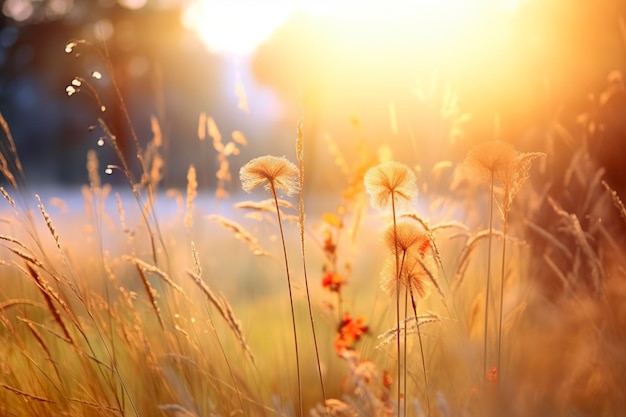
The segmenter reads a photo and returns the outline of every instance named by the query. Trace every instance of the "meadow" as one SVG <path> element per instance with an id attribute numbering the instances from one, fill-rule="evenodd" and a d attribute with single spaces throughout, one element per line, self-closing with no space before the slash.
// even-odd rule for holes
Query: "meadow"
<path id="1" fill-rule="evenodd" d="M 197 139 L 211 144 L 219 166 L 216 191 L 198 188 L 198 166 L 189 165 L 186 189 L 162 189 L 164 162 L 159 122 L 152 119 L 152 138 L 133 137 L 133 159 L 124 154 L 103 118 L 93 126 L 102 132 L 101 145 L 110 147 L 119 159 L 113 164 L 99 162 L 97 149 L 85 155 L 89 182 L 79 189 L 59 194 L 29 186 L 8 124 L 3 119 L 2 188 L 0 328 L 0 414 L 4 416 L 80 415 L 100 416 L 616 416 L 626 407 L 623 391 L 626 366 L 624 239 L 626 209 L 586 147 L 585 129 L 569 133 L 557 124 L 542 148 L 523 153 L 505 140 L 487 140 L 469 148 L 463 160 L 443 160 L 424 167 L 419 159 L 396 161 L 392 144 L 379 149 L 326 142 L 326 150 L 338 173 L 335 188 L 307 188 L 307 138 L 307 121 L 303 119 L 293 128 L 291 155 L 261 155 L 238 167 L 230 161 L 248 144 L 244 135 L 223 133 L 208 114 L 200 114 Z M 92 90 L 96 106 L 101 107 L 89 77 L 76 77 L 67 88 L 70 95 Z M 105 173 L 126 179 L 126 187 L 108 185 Z M 93 46 L 71 42 L 65 52 Z M 567 145 L 568 153 L 555 154 L 555 143 Z M 117 91 L 117 105 L 124 109 L 123 92 Z"/>

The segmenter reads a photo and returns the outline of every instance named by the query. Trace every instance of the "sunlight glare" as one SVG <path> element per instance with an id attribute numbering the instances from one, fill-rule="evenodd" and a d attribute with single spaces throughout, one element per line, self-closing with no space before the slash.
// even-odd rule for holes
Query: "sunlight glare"
<path id="1" fill-rule="evenodd" d="M 347 0 L 340 2 L 324 0 L 317 1 L 309 0 L 292 1 L 286 0 L 271 0 L 260 3 L 247 0 L 195 0 L 186 7 L 182 19 L 185 26 L 196 32 L 211 52 L 243 54 L 252 52 L 295 12 L 303 12 L 311 16 L 332 18 L 337 24 L 325 28 L 340 40 L 358 44 L 363 47 L 371 43 L 397 42 L 400 37 L 403 43 L 416 42 L 432 50 L 451 48 L 454 44 L 462 43 L 467 36 L 478 36 L 498 22 L 501 15 L 515 12 L 521 0 L 411 0 L 388 2 L 364 2 L 357 0 Z"/>
<path id="2" fill-rule="evenodd" d="M 188 28 L 195 31 L 210 51 L 217 53 L 228 53 L 243 54 L 250 53 L 278 27 L 287 19 L 294 9 L 287 0 L 278 0 L 266 1 L 261 3 L 242 0 L 195 0 L 185 10 L 182 17 L 183 24 Z"/>

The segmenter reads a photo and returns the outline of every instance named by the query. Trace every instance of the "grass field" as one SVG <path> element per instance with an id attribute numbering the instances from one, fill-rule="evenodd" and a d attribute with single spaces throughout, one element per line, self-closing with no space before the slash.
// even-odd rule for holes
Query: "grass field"
<path id="1" fill-rule="evenodd" d="M 6 122 L 1 169 L 6 179 L 0 227 L 0 368 L 0 414 L 4 416 L 78 415 L 97 416 L 616 416 L 626 407 L 623 390 L 626 374 L 626 290 L 623 253 L 626 210 L 599 167 L 589 157 L 583 138 L 574 138 L 561 177 L 548 177 L 557 160 L 562 165 L 565 157 L 551 153 L 549 147 L 524 154 L 505 142 L 488 140 L 468 150 L 465 160 L 439 163 L 415 174 L 420 161 L 396 162 L 391 147 L 371 150 L 368 159 L 332 145 L 328 151 L 343 173 L 335 189 L 307 189 L 304 151 L 307 147 L 306 124 L 294 126 L 293 154 L 287 158 L 260 155 L 240 168 L 229 162 L 247 142 L 242 136 L 224 142 L 212 119 L 200 116 L 199 138 L 211 140 L 219 164 L 217 191 L 198 189 L 196 167 L 189 166 L 187 189 L 161 190 L 162 155 L 159 122 L 153 119 L 153 138 L 145 142 L 135 138 L 136 162 L 120 152 L 115 135 L 100 119 L 104 145 L 115 149 L 120 160 L 110 169 L 127 179 L 128 187 L 114 188 L 107 184 L 96 151 L 86 155 L 89 183 L 78 189 L 56 193 L 28 186 Z"/>

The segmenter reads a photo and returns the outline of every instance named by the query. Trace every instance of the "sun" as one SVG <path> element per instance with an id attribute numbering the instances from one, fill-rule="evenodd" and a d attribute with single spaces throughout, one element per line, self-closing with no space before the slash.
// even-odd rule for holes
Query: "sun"
<path id="1" fill-rule="evenodd" d="M 195 31 L 210 51 L 216 53 L 249 54 L 292 14 L 295 9 L 288 0 L 274 0 L 258 2 L 239 0 L 195 0 L 186 7 L 183 14 L 183 24 L 190 29 Z"/>
<path id="2" fill-rule="evenodd" d="M 502 15 L 513 13 L 517 8 L 520 0 L 429 0 L 377 1 L 366 2 L 355 0 L 334 1 L 324 0 L 266 0 L 262 2 L 246 0 L 195 0 L 186 7 L 183 16 L 183 24 L 198 34 L 209 50 L 216 53 L 250 54 L 296 11 L 319 16 L 330 16 L 342 24 L 332 29 L 332 35 L 343 41 L 365 44 L 369 43 L 398 42 L 398 37 L 390 37 L 402 30 L 403 42 L 420 42 L 424 49 L 444 51 L 457 46 L 469 37 L 480 37 L 489 30 L 489 36 L 493 35 L 493 26 L 502 23 Z"/>

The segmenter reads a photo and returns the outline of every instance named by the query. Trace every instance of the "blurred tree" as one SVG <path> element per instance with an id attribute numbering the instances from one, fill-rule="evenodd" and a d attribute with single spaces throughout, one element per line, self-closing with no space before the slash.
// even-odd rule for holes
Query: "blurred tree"
<path id="1" fill-rule="evenodd" d="M 129 140 L 129 125 L 115 96 L 111 76 L 115 79 L 128 107 L 131 119 L 143 145 L 151 138 L 150 116 L 157 116 L 165 136 L 165 152 L 172 146 L 170 140 L 176 140 L 176 152 L 166 154 L 169 170 L 166 180 L 183 183 L 188 163 L 193 162 L 198 153 L 189 145 L 196 137 L 198 114 L 218 105 L 220 98 L 214 93 L 220 84 L 223 57 L 209 54 L 197 37 L 183 28 L 180 17 L 182 1 L 176 0 L 97 0 L 8 0 L 3 3 L 0 30 L 0 109 L 13 131 L 20 154 L 27 168 L 27 176 L 33 181 L 73 183 L 86 181 L 85 158 L 87 149 L 94 148 L 101 132 L 97 129 L 89 133 L 88 126 L 96 124 L 97 117 L 102 117 L 117 137 L 132 161 L 134 153 Z M 71 97 L 65 94 L 66 87 L 78 76 L 90 79 L 105 106 L 107 111 L 100 113 L 97 103 L 86 88 Z M 64 53 L 67 42 L 79 39 L 85 40 L 94 46 L 78 45 L 71 54 Z M 118 163 L 110 149 L 102 149 L 103 164 Z M 113 73 L 107 74 L 106 64 L 95 50 L 106 51 Z M 96 69 L 104 75 L 101 80 L 91 79 L 90 75 Z"/>

